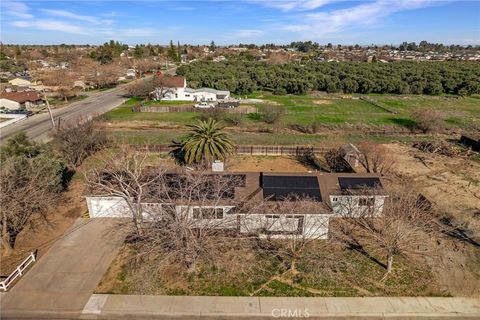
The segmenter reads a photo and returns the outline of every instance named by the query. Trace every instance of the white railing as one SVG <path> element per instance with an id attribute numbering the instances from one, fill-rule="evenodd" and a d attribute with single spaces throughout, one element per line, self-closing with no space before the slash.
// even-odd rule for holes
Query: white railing
<path id="1" fill-rule="evenodd" d="M 11 283 L 17 278 L 21 276 L 22 276 L 24 270 L 31 264 L 36 261 L 36 256 L 35 252 L 32 252 L 9 276 L 4 280 L 0 282 L 0 290 L 7 291 L 8 288 Z"/>

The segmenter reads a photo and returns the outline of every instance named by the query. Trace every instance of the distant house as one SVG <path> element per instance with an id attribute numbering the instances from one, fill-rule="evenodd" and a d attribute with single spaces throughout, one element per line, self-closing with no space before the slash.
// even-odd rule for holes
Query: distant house
<path id="1" fill-rule="evenodd" d="M 42 97 L 38 92 L 32 91 L 24 91 L 22 92 L 4 92 L 0 93 L 0 107 L 3 108 L 10 109 L 8 110 L 24 109 L 28 110 L 36 107 L 41 106 L 44 104 Z"/>
<path id="2" fill-rule="evenodd" d="M 262 236 L 283 238 L 298 234 L 310 238 L 328 238 L 330 220 L 347 216 L 352 217 L 366 210 L 373 215 L 382 214 L 385 198 L 389 196 L 384 191 L 380 176 L 375 174 L 330 173 L 325 174 L 269 173 L 212 173 L 212 175 L 220 175 L 232 181 L 225 186 L 225 191 L 222 195 L 222 201 L 215 201 L 194 205 L 183 203 L 184 199 L 178 199 L 155 193 L 156 188 L 148 192 L 151 199 L 145 202 L 144 219 L 154 219 L 155 212 L 148 209 L 157 206 L 173 206 L 177 214 L 186 214 L 200 224 L 215 221 L 223 221 L 220 228 L 244 233 L 255 232 Z M 129 217 L 130 213 L 126 201 L 119 197 L 104 197 L 96 194 L 95 190 L 89 190 L 86 199 L 90 218 L 113 217 Z M 297 210 L 294 204 L 288 213 L 278 213 L 278 203 L 292 204 L 306 199 L 316 204 L 315 209 L 307 212 L 305 208 Z M 241 207 L 236 208 L 234 203 L 243 203 L 250 200 L 268 203 L 263 211 L 252 213 L 244 212 Z M 171 173 L 164 177 L 173 181 L 182 181 L 181 174 Z"/>
<path id="3" fill-rule="evenodd" d="M 84 81 L 79 80 L 75 80 L 77 81 L 74 81 L 73 86 L 74 89 L 78 89 L 84 91 L 87 87 L 87 86 Z"/>
<path id="4" fill-rule="evenodd" d="M 135 69 L 128 69 L 126 73 L 126 78 L 129 79 L 133 79 L 135 78 L 137 73 Z"/>
<path id="5" fill-rule="evenodd" d="M 224 90 L 219 90 L 208 88 L 193 89 L 187 87 L 187 83 L 184 77 L 163 76 L 160 81 L 161 85 L 157 87 L 155 91 L 151 92 L 151 96 L 156 100 L 173 101 L 199 101 L 211 102 L 228 99 L 230 98 L 230 91 Z"/>
<path id="6" fill-rule="evenodd" d="M 18 77 L 8 81 L 11 85 L 16 86 L 28 87 L 28 86 L 32 85 L 32 82 L 28 79 L 22 77 Z"/>

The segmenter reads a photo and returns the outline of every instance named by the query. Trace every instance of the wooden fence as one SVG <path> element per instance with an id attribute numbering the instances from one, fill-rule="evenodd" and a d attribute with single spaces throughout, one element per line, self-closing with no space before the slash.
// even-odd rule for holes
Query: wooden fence
<path id="1" fill-rule="evenodd" d="M 235 148 L 235 154 L 244 155 L 255 155 L 278 156 L 294 156 L 302 154 L 306 152 L 311 152 L 320 154 L 326 152 L 329 148 L 300 145 L 294 145 L 296 146 L 288 145 L 283 146 L 279 145 L 236 145 Z M 155 144 L 151 145 L 130 145 L 138 150 L 162 153 L 167 153 L 173 149 L 170 145 L 160 144 Z"/>
<path id="2" fill-rule="evenodd" d="M 141 112 L 164 113 L 170 113 L 193 112 L 198 112 L 207 113 L 220 112 L 241 114 L 256 113 L 259 111 L 256 107 L 248 106 L 243 106 L 235 108 L 210 108 L 206 109 L 200 108 L 196 108 L 192 106 L 142 106 L 140 107 L 134 107 L 132 110 L 135 112 Z"/>
<path id="3" fill-rule="evenodd" d="M 13 281 L 17 278 L 21 276 L 22 276 L 24 270 L 31 264 L 36 261 L 36 253 L 32 252 L 8 277 L 4 280 L 0 282 L 0 289 L 6 292 L 8 288 Z"/>

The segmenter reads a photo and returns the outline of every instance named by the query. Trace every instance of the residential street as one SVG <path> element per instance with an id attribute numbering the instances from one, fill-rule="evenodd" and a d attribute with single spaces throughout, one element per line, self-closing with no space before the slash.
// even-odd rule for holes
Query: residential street
<path id="1" fill-rule="evenodd" d="M 124 86 L 120 86 L 109 90 L 92 94 L 91 96 L 83 100 L 69 104 L 67 106 L 53 110 L 54 119 L 57 124 L 59 117 L 63 121 L 80 117 L 87 117 L 93 115 L 100 115 L 120 105 L 126 99 L 124 96 Z M 0 132 L 0 141 L 2 143 L 12 135 L 20 131 L 26 131 L 29 137 L 38 141 L 47 140 L 52 128 L 51 120 L 48 113 L 44 113 L 33 116 L 1 129 Z"/>
<path id="2" fill-rule="evenodd" d="M 124 96 L 125 92 L 125 85 L 120 85 L 116 87 L 105 91 L 93 93 L 86 99 L 69 104 L 61 108 L 52 110 L 56 125 L 59 119 L 64 121 L 81 117 L 86 117 L 100 115 L 109 111 L 120 105 L 128 98 Z M 20 131 L 25 131 L 30 138 L 39 141 L 43 141 L 48 140 L 52 129 L 52 124 L 48 113 L 43 113 L 31 117 L 8 126 L 4 128 L 0 129 L 0 144 L 4 143 L 9 137 Z M 161 72 L 170 75 L 175 74 L 176 67 Z M 148 79 L 143 77 L 142 81 Z"/>

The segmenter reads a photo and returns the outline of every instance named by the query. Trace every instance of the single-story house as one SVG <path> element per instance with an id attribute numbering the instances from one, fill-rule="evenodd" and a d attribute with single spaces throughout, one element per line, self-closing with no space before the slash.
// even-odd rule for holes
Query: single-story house
<path id="1" fill-rule="evenodd" d="M 161 87 L 159 87 L 154 91 L 150 93 L 154 100 L 177 101 L 202 101 L 211 102 L 228 99 L 230 98 L 230 91 L 224 90 L 219 90 L 208 88 L 193 89 L 187 87 L 187 83 L 185 77 L 170 77 L 164 76 L 161 80 Z"/>
<path id="2" fill-rule="evenodd" d="M 328 238 L 330 220 L 367 211 L 373 214 L 382 214 L 384 201 L 387 196 L 382 184 L 380 176 L 376 174 L 334 173 L 301 174 L 295 173 L 210 173 L 214 175 L 220 175 L 235 181 L 222 192 L 222 198 L 213 200 L 211 204 L 204 202 L 200 204 L 185 203 L 185 198 L 176 199 L 171 196 L 167 198 L 158 192 L 148 192 L 150 199 L 145 199 L 143 215 L 145 220 L 154 220 L 157 213 L 151 209 L 160 206 L 170 206 L 176 214 L 184 214 L 201 224 L 213 223 L 223 229 L 231 229 L 240 233 L 255 233 L 260 235 L 279 238 L 297 236 L 321 239 Z M 132 217 L 126 202 L 122 197 L 104 197 L 96 194 L 95 190 L 89 190 L 86 200 L 90 218 L 111 217 Z M 259 210 L 246 212 L 241 205 L 250 201 L 267 204 Z M 298 202 L 306 199 L 316 205 L 311 208 L 303 207 L 298 208 Z M 180 173 L 171 173 L 168 178 L 177 183 L 182 180 Z M 279 213 L 277 204 L 283 202 L 286 212 Z"/>
<path id="3" fill-rule="evenodd" d="M 12 110 L 20 109 L 24 109 L 29 110 L 38 106 L 42 106 L 44 103 L 42 96 L 38 92 L 34 91 L 24 91 L 20 92 L 0 92 L 0 108 L 4 108 Z"/>
<path id="4" fill-rule="evenodd" d="M 136 75 L 137 75 L 137 71 L 134 69 L 128 69 L 126 72 L 125 77 L 128 79 L 135 79 Z"/>
<path id="5" fill-rule="evenodd" d="M 33 84 L 32 83 L 30 80 L 20 77 L 18 77 L 8 81 L 11 85 L 16 86 L 22 86 L 27 87 Z"/>
<path id="6" fill-rule="evenodd" d="M 75 80 L 73 84 L 73 88 L 76 88 L 82 90 L 82 91 L 86 90 L 87 86 L 84 81 L 80 80 Z"/>

